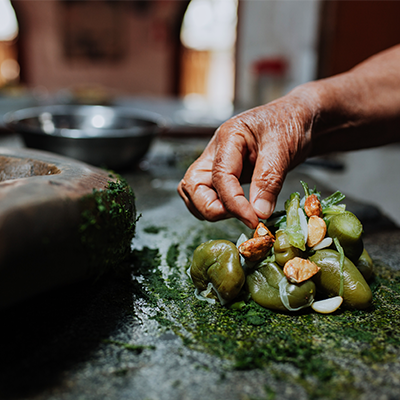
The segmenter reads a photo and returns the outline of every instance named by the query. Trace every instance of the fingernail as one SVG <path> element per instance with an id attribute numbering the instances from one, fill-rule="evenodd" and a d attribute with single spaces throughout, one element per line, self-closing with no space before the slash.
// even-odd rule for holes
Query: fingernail
<path id="1" fill-rule="evenodd" d="M 271 215 L 272 211 L 272 206 L 270 202 L 266 200 L 262 199 L 257 199 L 254 204 L 254 209 L 268 217 Z"/>

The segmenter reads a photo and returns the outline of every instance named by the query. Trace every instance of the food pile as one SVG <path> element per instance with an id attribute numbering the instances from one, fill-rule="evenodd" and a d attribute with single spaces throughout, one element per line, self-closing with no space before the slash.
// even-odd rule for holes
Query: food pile
<path id="1" fill-rule="evenodd" d="M 234 303 L 247 295 L 260 305 L 269 309 L 283 312 L 296 311 L 308 307 L 319 313 L 332 313 L 340 307 L 355 309 L 367 309 L 372 301 L 372 294 L 368 283 L 373 271 L 373 263 L 364 247 L 362 238 L 363 228 L 358 218 L 341 203 L 345 197 L 339 190 L 323 200 L 316 189 L 310 189 L 306 182 L 301 182 L 304 192 L 304 197 L 297 192 L 293 193 L 286 202 L 284 211 L 274 213 L 268 221 L 259 223 L 251 238 L 241 235 L 236 244 L 226 240 L 211 240 L 202 244 L 195 250 L 190 270 L 190 275 L 195 286 L 195 294 L 197 298 L 213 303 L 218 299 L 222 305 Z"/>

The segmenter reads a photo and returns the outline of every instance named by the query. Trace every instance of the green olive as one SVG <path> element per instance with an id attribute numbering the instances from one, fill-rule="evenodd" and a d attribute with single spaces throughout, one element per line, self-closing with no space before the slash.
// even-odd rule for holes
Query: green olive
<path id="1" fill-rule="evenodd" d="M 310 280 L 300 284 L 293 284 L 288 282 L 281 268 L 276 263 L 270 262 L 262 265 L 264 266 L 255 270 L 246 278 L 246 286 L 254 301 L 263 307 L 274 310 L 281 311 L 289 311 L 282 300 L 282 293 L 280 293 L 280 283 L 283 281 L 285 289 L 285 295 L 290 309 L 297 309 L 311 304 L 316 291 L 315 283 Z"/>
<path id="2" fill-rule="evenodd" d="M 271 262 L 258 269 L 254 270 L 246 279 L 246 286 L 254 301 L 265 308 L 273 309 L 271 310 L 287 311 L 280 298 L 279 291 L 279 283 L 284 275 L 283 272 L 277 264 Z"/>
<path id="3" fill-rule="evenodd" d="M 303 252 L 299 249 L 291 245 L 289 241 L 289 238 L 285 231 L 279 229 L 276 233 L 276 239 L 274 245 L 274 249 L 275 259 L 278 264 L 283 267 L 287 261 L 295 257 L 301 257 Z"/>
<path id="4" fill-rule="evenodd" d="M 363 276 L 366 281 L 368 281 L 371 277 L 373 273 L 373 262 L 368 253 L 364 248 L 363 252 L 358 260 L 356 264 L 356 266 Z"/>
<path id="5" fill-rule="evenodd" d="M 245 275 L 242 267 L 240 261 L 239 253 L 237 247 L 232 242 L 225 240 L 211 240 L 202 244 L 194 251 L 192 264 L 190 270 L 191 277 L 196 288 L 200 291 L 206 290 L 209 282 L 211 282 L 214 288 L 222 299 L 227 302 L 232 301 L 239 293 L 245 282 Z"/>
<path id="6" fill-rule="evenodd" d="M 315 251 L 317 252 L 309 258 L 320 267 L 320 271 L 313 278 L 318 290 L 328 296 L 338 296 L 340 291 L 341 278 L 340 255 L 337 251 L 329 249 Z M 346 257 L 344 257 L 343 270 L 343 305 L 348 308 L 363 309 L 367 308 L 372 303 L 372 293 L 367 283 L 361 273 L 353 263 Z"/>
<path id="7" fill-rule="evenodd" d="M 354 264 L 358 260 L 362 253 L 364 247 L 363 245 L 362 236 L 363 228 L 361 223 L 357 217 L 352 213 L 347 211 L 336 215 L 330 219 L 327 231 L 328 237 L 337 238 L 343 248 L 345 254 Z"/>
<path id="8" fill-rule="evenodd" d="M 292 308 L 301 308 L 304 306 L 311 305 L 312 300 L 313 301 L 316 294 L 316 285 L 312 280 L 308 280 L 301 283 L 297 284 L 286 282 L 286 293 L 289 304 Z"/>

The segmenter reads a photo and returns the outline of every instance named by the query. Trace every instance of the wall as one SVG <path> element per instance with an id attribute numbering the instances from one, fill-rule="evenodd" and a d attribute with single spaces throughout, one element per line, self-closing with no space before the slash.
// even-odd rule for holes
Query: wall
<path id="1" fill-rule="evenodd" d="M 324 23 L 321 27 L 321 35 L 320 58 L 318 77 L 322 78 L 344 72 L 358 64 L 374 54 L 400 43 L 400 26 L 399 22 L 400 8 L 400 2 L 379 0 L 361 1 L 330 0 L 324 3 L 322 16 Z"/>
<path id="2" fill-rule="evenodd" d="M 53 93 L 61 89 L 79 85 L 99 85 L 110 89 L 113 93 L 130 94 L 149 94 L 162 96 L 170 94 L 177 90 L 176 73 L 178 62 L 179 33 L 180 21 L 186 6 L 186 1 L 172 1 L 166 0 L 156 1 L 108 2 L 118 7 L 117 40 L 122 50 L 114 57 L 79 57 L 79 51 L 75 52 L 75 56 L 71 57 L 66 50 L 68 36 L 77 23 L 84 23 L 85 19 L 95 21 L 93 27 L 97 26 L 101 35 L 101 27 L 105 27 L 109 21 L 100 20 L 106 17 L 107 13 L 100 13 L 96 9 L 104 6 L 107 2 L 96 1 L 82 2 L 68 2 L 52 0 L 40 1 L 18 0 L 13 3 L 20 26 L 20 39 L 21 77 L 29 87 L 41 87 Z M 76 7 L 82 5 L 84 18 L 79 21 L 68 10 L 68 3 Z M 82 32 L 91 27 L 82 27 Z"/>
<path id="3" fill-rule="evenodd" d="M 320 4 L 320 0 L 241 0 L 239 4 L 239 20 L 237 54 L 236 102 L 238 107 L 247 108 L 256 105 L 253 89 L 254 85 L 254 76 L 252 72 L 252 64 L 259 59 L 279 56 L 287 60 L 288 68 L 286 79 L 282 86 L 282 95 L 295 86 L 316 78 L 317 62 L 318 32 Z"/>

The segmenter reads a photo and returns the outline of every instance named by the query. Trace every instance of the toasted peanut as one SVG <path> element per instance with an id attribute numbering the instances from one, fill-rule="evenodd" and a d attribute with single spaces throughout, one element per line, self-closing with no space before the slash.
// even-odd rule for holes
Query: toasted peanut
<path id="1" fill-rule="evenodd" d="M 313 215 L 317 216 L 321 216 L 322 214 L 322 207 L 320 201 L 316 195 L 312 194 L 307 197 L 305 201 L 304 209 L 305 211 L 307 216 L 310 217 Z"/>
<path id="2" fill-rule="evenodd" d="M 285 263 L 283 271 L 285 275 L 289 281 L 295 283 L 299 283 L 305 281 L 309 279 L 317 273 L 321 269 L 315 263 L 309 260 L 298 257 L 294 257 L 294 258 L 290 260 Z"/>
<path id="3" fill-rule="evenodd" d="M 266 236 L 267 235 L 272 237 L 273 239 L 274 237 L 274 236 L 265 225 L 264 223 L 260 222 L 257 226 L 253 236 L 254 237 Z"/>
<path id="4" fill-rule="evenodd" d="M 267 255 L 269 251 L 272 247 L 275 241 L 276 240 L 268 235 L 263 236 L 252 238 L 242 243 L 238 248 L 241 255 L 245 258 L 250 261 L 258 261 Z"/>
<path id="5" fill-rule="evenodd" d="M 308 223 L 308 233 L 307 244 L 309 247 L 313 247 L 319 243 L 323 240 L 326 234 L 327 229 L 325 221 L 321 218 L 317 216 L 313 215 L 309 218 Z"/>

